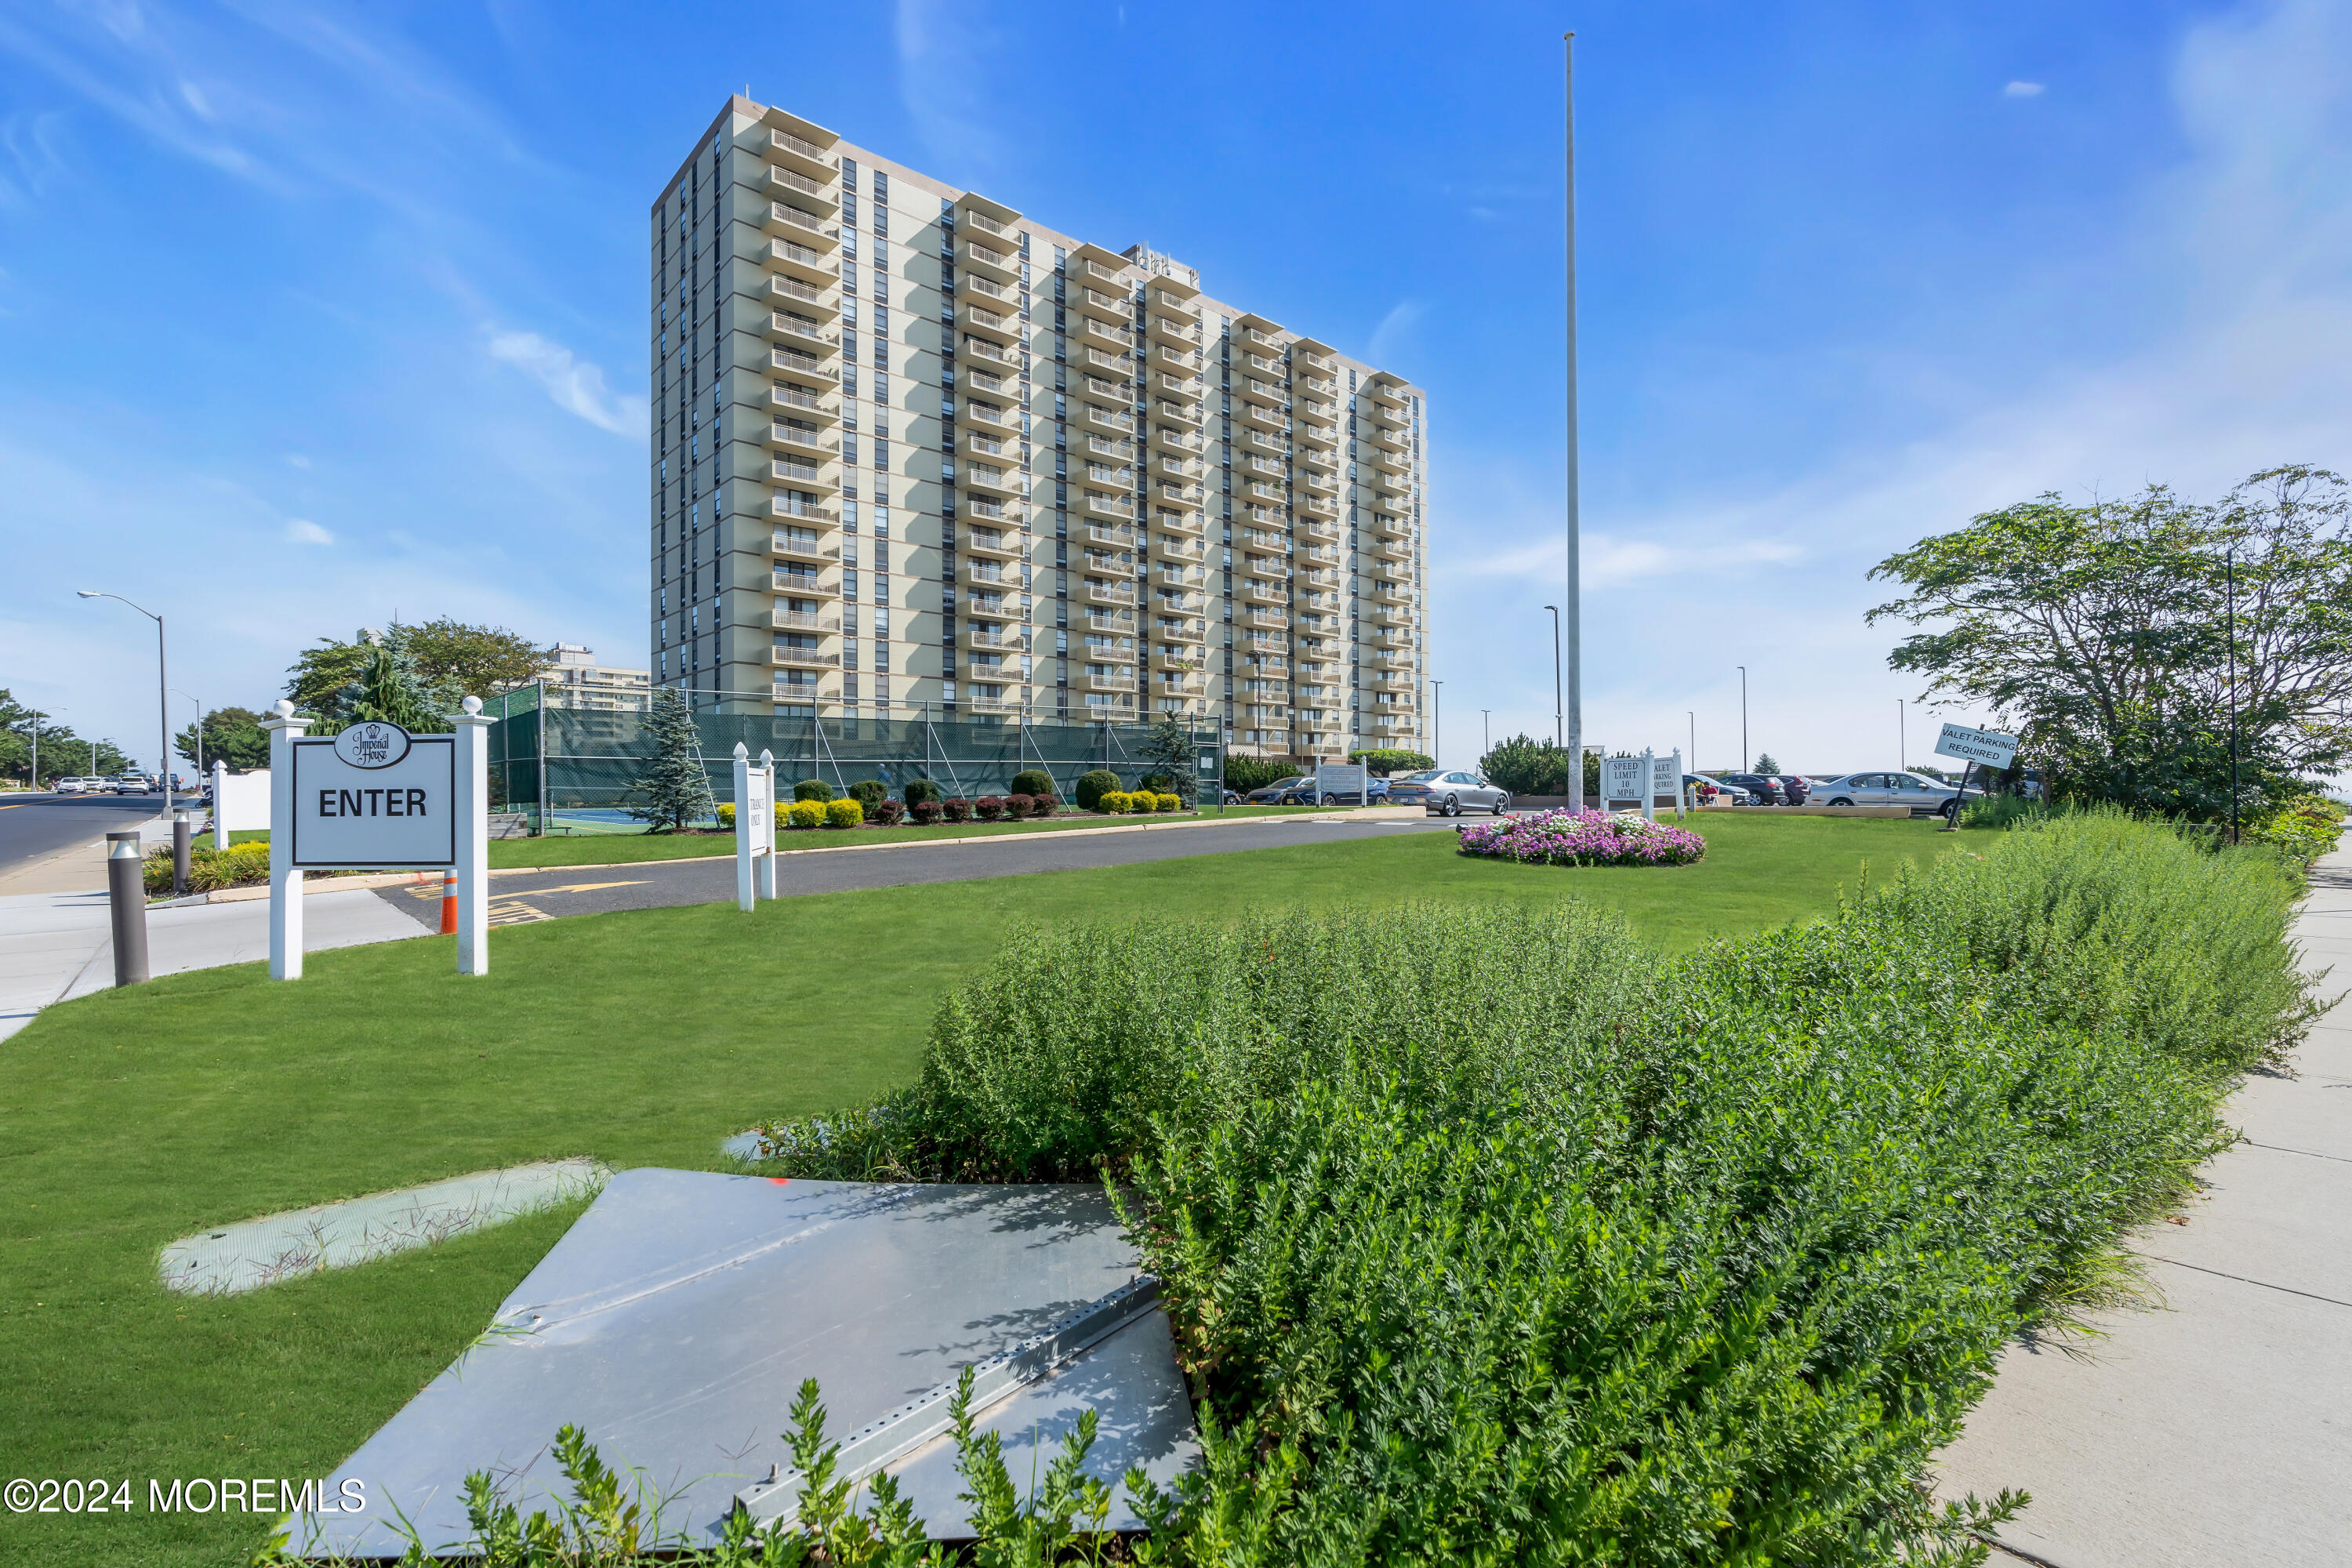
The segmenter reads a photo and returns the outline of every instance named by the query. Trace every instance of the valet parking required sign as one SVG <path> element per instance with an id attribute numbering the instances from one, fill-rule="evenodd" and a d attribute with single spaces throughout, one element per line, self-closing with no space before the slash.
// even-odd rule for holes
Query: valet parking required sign
<path id="1" fill-rule="evenodd" d="M 331 738 L 304 738 L 293 741 L 291 863 L 294 868 L 332 869 L 446 868 L 457 859 L 457 783 L 456 736 L 413 736 L 397 723 L 362 721 Z"/>

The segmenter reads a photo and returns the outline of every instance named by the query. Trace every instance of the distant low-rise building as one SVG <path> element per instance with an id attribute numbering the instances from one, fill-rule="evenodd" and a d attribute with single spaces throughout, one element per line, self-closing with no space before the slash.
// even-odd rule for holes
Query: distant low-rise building
<path id="1" fill-rule="evenodd" d="M 631 711 L 643 710 L 648 707 L 651 680 L 650 670 L 598 665 L 593 649 L 583 645 L 557 644 L 556 661 L 542 672 L 541 680 L 548 705 L 572 709 Z"/>

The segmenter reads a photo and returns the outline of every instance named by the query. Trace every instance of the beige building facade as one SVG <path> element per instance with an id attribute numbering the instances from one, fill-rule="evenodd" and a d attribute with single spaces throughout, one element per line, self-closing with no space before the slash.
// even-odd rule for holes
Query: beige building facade
<path id="1" fill-rule="evenodd" d="M 1117 252 L 1049 228 L 996 200 L 931 179 L 780 109 L 733 97 L 654 205 L 650 237 L 652 679 L 714 711 L 1053 723 L 1183 715 L 1241 752 L 1333 758 L 1358 747 L 1427 748 L 1425 398 L 1420 388 L 1299 331 L 1205 294 L 1193 269 L 1139 246 Z"/>

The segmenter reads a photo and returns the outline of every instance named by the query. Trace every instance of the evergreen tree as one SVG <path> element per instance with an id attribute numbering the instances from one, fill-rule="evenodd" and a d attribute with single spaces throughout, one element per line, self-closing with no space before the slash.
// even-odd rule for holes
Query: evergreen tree
<path id="1" fill-rule="evenodd" d="M 1158 771 L 1172 778 L 1172 790 L 1188 811 L 1196 805 L 1198 798 L 1196 745 L 1192 730 L 1180 715 L 1163 712 L 1155 717 L 1149 735 L 1139 752 L 1143 760 L 1157 764 Z"/>
<path id="2" fill-rule="evenodd" d="M 446 705 L 433 703 L 415 674 L 412 661 L 398 648 L 388 644 L 377 647 L 358 686 L 357 694 L 343 706 L 350 722 L 374 721 L 395 723 L 413 733 L 446 733 L 451 728 L 445 714 L 436 710 Z"/>
<path id="3" fill-rule="evenodd" d="M 714 813 L 714 798 L 704 766 L 697 756 L 698 730 L 682 691 L 665 686 L 655 690 L 646 727 L 656 746 L 656 755 L 630 791 L 629 815 L 648 824 L 647 833 L 678 830 Z"/>
<path id="4" fill-rule="evenodd" d="M 1755 761 L 1754 772 L 1759 774 L 1778 775 L 1781 771 L 1777 762 L 1768 752 L 1758 755 Z"/>

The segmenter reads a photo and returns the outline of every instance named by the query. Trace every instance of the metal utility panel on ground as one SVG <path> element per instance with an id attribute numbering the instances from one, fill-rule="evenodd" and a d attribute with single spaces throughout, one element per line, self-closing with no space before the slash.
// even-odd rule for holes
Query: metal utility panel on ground
<path id="1" fill-rule="evenodd" d="M 817 1183 L 647 1169 L 622 1173 L 501 1307 L 488 1332 L 355 1453 L 322 1489 L 331 1499 L 346 1478 L 365 1481 L 366 1512 L 308 1516 L 310 1554 L 398 1554 L 395 1505 L 433 1549 L 464 1541 L 463 1479 L 478 1468 L 501 1475 L 524 1509 L 550 1511 L 565 1487 L 548 1451 L 562 1425 L 580 1425 L 612 1467 L 640 1471 L 668 1503 L 664 1530 L 706 1543 L 741 1495 L 758 1496 L 792 1460 L 783 1436 L 801 1380 L 819 1379 L 831 1436 L 843 1442 L 919 1405 L 968 1365 L 985 1365 L 1135 1285 L 1137 1259 L 1097 1187 Z M 1090 1405 L 1100 1422 L 1088 1471 L 1111 1483 L 1135 1465 L 1166 1486 L 1196 1458 L 1192 1412 L 1163 1313 L 1139 1314 L 1053 1372 L 1011 1387 L 978 1423 L 1003 1435 L 1007 1467 L 1022 1487 Z M 887 1464 L 935 1538 L 967 1534 L 950 1439 L 905 1452 Z M 1135 1523 L 1123 1486 L 1110 1517 L 1113 1527 Z"/>

